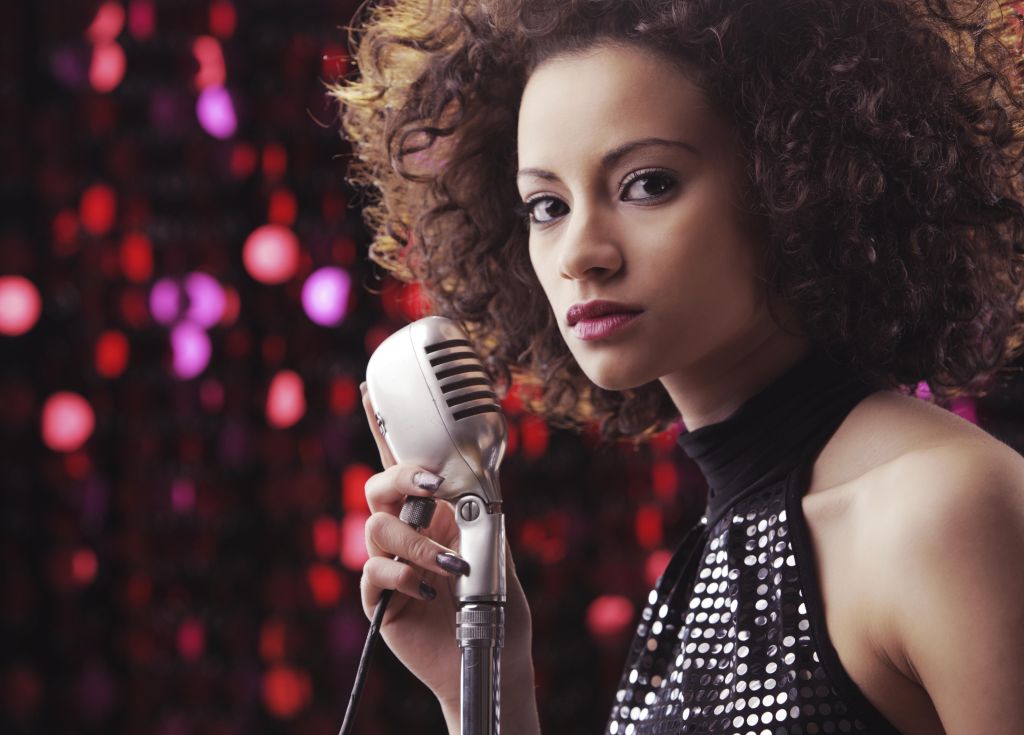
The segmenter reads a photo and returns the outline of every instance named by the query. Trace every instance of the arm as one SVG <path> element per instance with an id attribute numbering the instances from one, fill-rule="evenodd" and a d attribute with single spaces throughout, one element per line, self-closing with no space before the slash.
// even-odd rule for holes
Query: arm
<path id="1" fill-rule="evenodd" d="M 896 561 L 895 576 L 902 588 L 892 617 L 896 660 L 902 660 L 907 673 L 925 688 L 948 735 L 1012 735 L 1024 732 L 1024 459 L 1010 449 L 970 443 L 924 451 L 914 470 L 913 489 L 904 495 L 908 502 L 890 528 L 890 558 Z"/>

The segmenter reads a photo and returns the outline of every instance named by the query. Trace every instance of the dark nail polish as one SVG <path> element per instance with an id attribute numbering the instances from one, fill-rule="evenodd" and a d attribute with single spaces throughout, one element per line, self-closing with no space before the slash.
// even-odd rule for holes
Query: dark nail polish
<path id="1" fill-rule="evenodd" d="M 413 483 L 418 487 L 435 493 L 444 479 L 443 478 L 427 471 L 417 471 L 413 477 Z"/>
<path id="2" fill-rule="evenodd" d="M 451 573 L 462 575 L 467 575 L 470 571 L 470 567 L 467 561 L 449 552 L 442 552 L 437 554 L 436 559 L 437 564 L 443 569 Z"/>
<path id="3" fill-rule="evenodd" d="M 435 589 L 424 581 L 420 581 L 419 589 L 421 594 L 424 598 L 428 600 L 432 600 L 436 597 L 437 593 Z"/>

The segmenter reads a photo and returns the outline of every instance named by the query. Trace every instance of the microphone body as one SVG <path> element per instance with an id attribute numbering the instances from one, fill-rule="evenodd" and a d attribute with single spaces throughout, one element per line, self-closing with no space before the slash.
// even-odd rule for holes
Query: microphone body
<path id="1" fill-rule="evenodd" d="M 460 535 L 459 554 L 469 562 L 471 572 L 456 581 L 456 637 L 462 653 L 461 682 L 461 735 L 498 735 L 500 723 L 500 654 L 504 641 L 506 589 L 504 520 L 498 473 L 507 443 L 507 424 L 492 386 L 464 331 L 450 319 L 430 316 L 409 324 L 385 339 L 367 362 L 367 390 L 382 435 L 397 462 L 416 464 L 447 478 L 435 498 L 452 503 Z"/>

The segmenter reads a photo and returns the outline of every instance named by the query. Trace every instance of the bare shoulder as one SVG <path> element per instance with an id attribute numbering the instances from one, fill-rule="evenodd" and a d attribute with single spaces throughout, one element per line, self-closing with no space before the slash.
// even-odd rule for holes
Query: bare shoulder
<path id="1" fill-rule="evenodd" d="M 1024 647 L 1024 580 L 1019 571 L 1024 552 L 1024 456 L 976 426 L 943 408 L 898 395 L 881 397 L 861 419 L 860 432 L 873 428 L 892 443 L 889 455 L 858 482 L 851 517 L 861 543 L 858 549 L 872 575 L 871 629 L 880 656 L 926 692 L 947 734 L 974 732 L 1016 732 L 1024 723 L 1024 710 L 1018 684 L 1024 677 L 1024 664 L 1016 653 Z"/>

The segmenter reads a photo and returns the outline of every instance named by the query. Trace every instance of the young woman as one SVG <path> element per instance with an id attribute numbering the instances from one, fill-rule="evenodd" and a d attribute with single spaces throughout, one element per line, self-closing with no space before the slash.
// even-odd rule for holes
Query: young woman
<path id="1" fill-rule="evenodd" d="M 365 211 L 376 236 L 370 255 L 402 278 L 419 280 L 437 312 L 464 323 L 502 387 L 514 380 L 538 388 L 533 408 L 559 426 L 598 421 L 605 437 L 643 440 L 681 418 L 680 444 L 709 480 L 708 512 L 681 542 L 642 614 L 606 729 L 610 733 L 900 733 L 904 735 L 1012 735 L 1024 730 L 1024 459 L 1009 447 L 952 413 L 907 394 L 922 380 L 940 397 L 986 390 L 1020 349 L 1024 214 L 1024 113 L 1011 6 L 938 0 L 484 0 L 448 3 L 421 0 L 372 9 L 358 47 L 360 79 L 333 87 L 356 157 L 349 175 L 380 195 Z M 381 630 L 391 650 L 436 694 L 453 733 L 458 723 L 458 658 L 449 585 L 460 570 L 451 511 L 441 503 L 428 535 L 418 535 L 396 518 L 405 495 L 429 495 L 441 480 L 424 468 L 396 464 L 377 435 L 384 470 L 365 485 L 370 508 L 361 601 L 370 617 L 383 588 L 398 589 Z M 502 710 L 505 733 L 538 732 L 528 606 L 510 561 Z"/>

